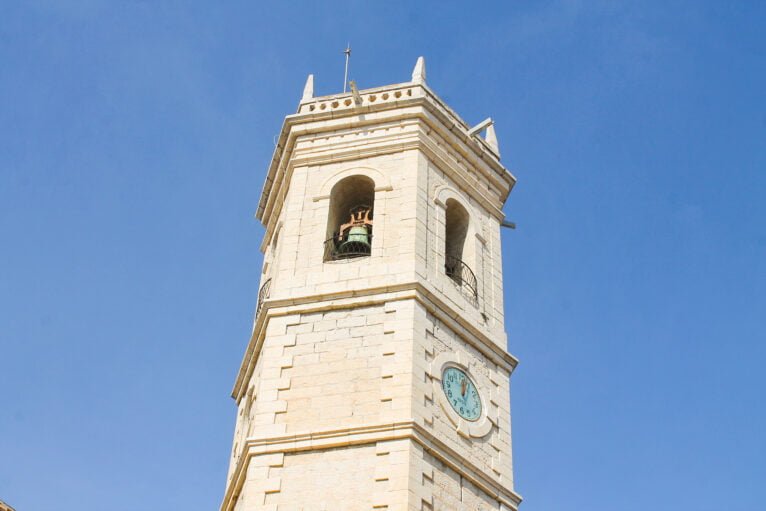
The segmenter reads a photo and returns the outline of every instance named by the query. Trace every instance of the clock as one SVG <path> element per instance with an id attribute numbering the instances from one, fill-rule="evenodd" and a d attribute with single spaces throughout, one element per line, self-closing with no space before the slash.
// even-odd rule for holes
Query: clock
<path id="1" fill-rule="evenodd" d="M 444 368 L 442 375 L 442 388 L 449 404 L 459 416 L 468 421 L 475 422 L 481 417 L 482 409 L 482 405 L 477 388 L 473 382 L 463 370 L 454 366 L 448 366 Z"/>

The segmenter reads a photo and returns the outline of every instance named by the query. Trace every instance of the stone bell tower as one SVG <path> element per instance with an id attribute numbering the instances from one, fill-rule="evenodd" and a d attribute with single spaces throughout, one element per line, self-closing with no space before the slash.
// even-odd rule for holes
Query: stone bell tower
<path id="1" fill-rule="evenodd" d="M 330 510 L 516 510 L 522 498 L 513 489 L 510 411 L 510 376 L 517 362 L 505 349 L 500 228 L 503 218 L 502 207 L 516 180 L 501 163 L 496 138 L 490 122 L 472 129 L 426 85 L 424 60 L 419 58 L 409 82 L 315 98 L 310 74 L 297 112 L 284 121 L 256 213 L 267 230 L 261 248 L 265 256 L 253 330 L 232 393 L 239 407 L 223 510 Z"/>

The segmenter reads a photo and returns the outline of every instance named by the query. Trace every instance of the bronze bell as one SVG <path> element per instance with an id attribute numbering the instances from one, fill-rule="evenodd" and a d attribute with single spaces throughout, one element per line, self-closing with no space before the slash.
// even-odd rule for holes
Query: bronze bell
<path id="1" fill-rule="evenodd" d="M 359 242 L 369 246 L 369 238 L 366 226 L 362 225 L 363 226 L 355 226 L 350 229 L 346 243 Z"/>
<path id="2" fill-rule="evenodd" d="M 340 226 L 341 240 L 346 234 L 346 240 L 341 243 L 338 250 L 339 254 L 347 254 L 356 253 L 369 254 L 370 250 L 370 229 L 372 225 L 372 221 L 369 217 L 372 211 L 372 207 L 365 205 L 360 205 L 350 209 L 351 218 L 349 222 Z"/>

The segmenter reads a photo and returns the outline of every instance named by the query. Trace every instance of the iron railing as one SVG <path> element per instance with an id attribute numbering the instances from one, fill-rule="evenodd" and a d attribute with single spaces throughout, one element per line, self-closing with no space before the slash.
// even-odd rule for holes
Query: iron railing
<path id="1" fill-rule="evenodd" d="M 324 244 L 325 249 L 324 256 L 324 261 L 332 261 L 360 257 L 369 256 L 371 252 L 372 234 L 367 236 L 368 242 L 358 241 L 348 241 L 339 236 L 335 236 L 325 241 Z"/>
<path id="2" fill-rule="evenodd" d="M 264 301 L 270 296 L 270 290 L 271 280 L 270 278 L 264 282 L 259 291 L 257 304 L 256 309 L 256 317 L 261 309 Z"/>
<path id="3" fill-rule="evenodd" d="M 477 284 L 477 280 L 472 270 L 460 259 L 454 256 L 448 254 L 445 259 L 445 274 L 457 283 L 460 287 L 465 289 L 474 299 L 478 299 Z"/>

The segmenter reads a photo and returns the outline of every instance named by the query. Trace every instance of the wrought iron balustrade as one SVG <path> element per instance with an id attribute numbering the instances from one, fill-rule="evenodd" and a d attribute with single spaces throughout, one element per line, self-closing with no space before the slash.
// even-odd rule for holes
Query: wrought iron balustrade
<path id="1" fill-rule="evenodd" d="M 366 241 L 354 240 L 349 240 L 348 235 L 344 236 L 334 236 L 324 242 L 325 249 L 324 256 L 324 261 L 331 261 L 369 256 L 371 252 L 372 235 L 369 234 Z"/>
<path id="2" fill-rule="evenodd" d="M 270 290 L 271 280 L 270 278 L 264 282 L 259 291 L 257 304 L 256 309 L 256 317 L 261 309 L 264 301 L 270 296 Z"/>
<path id="3" fill-rule="evenodd" d="M 447 255 L 445 259 L 445 274 L 468 292 L 474 299 L 478 299 L 478 293 L 477 280 L 472 270 L 460 259 L 451 255 Z"/>

